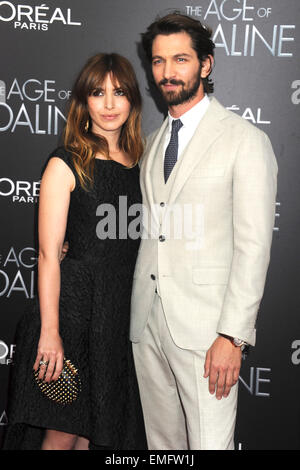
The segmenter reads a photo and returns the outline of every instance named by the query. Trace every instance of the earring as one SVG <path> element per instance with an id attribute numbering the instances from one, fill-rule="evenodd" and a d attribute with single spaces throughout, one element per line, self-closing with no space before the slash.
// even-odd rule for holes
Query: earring
<path id="1" fill-rule="evenodd" d="M 89 120 L 88 118 L 84 128 L 85 132 L 87 133 L 89 129 Z"/>

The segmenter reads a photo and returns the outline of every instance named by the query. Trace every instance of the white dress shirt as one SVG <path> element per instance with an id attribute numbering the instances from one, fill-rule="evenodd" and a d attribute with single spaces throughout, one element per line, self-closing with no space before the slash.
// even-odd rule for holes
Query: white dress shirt
<path id="1" fill-rule="evenodd" d="M 209 97 L 205 94 L 204 98 L 194 106 L 188 111 L 179 117 L 183 125 L 180 129 L 178 133 L 178 158 L 180 157 L 193 135 L 202 118 L 207 110 L 210 103 Z M 168 131 L 166 135 L 164 146 L 164 154 L 169 143 L 171 136 L 172 125 L 172 121 L 176 119 L 172 117 L 169 112 L 168 117 L 169 118 L 168 125 Z"/>

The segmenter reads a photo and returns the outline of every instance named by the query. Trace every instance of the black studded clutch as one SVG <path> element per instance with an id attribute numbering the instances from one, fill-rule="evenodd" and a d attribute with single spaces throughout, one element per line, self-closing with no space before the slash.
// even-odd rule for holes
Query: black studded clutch
<path id="1" fill-rule="evenodd" d="M 35 380 L 41 391 L 47 398 L 56 403 L 62 404 L 64 405 L 73 403 L 77 399 L 79 394 L 81 390 L 81 382 L 80 377 L 78 371 L 75 367 L 71 362 L 71 361 L 64 358 L 63 369 L 57 381 L 47 383 L 38 378 L 39 372 L 39 368 L 37 371 L 33 371 Z"/>

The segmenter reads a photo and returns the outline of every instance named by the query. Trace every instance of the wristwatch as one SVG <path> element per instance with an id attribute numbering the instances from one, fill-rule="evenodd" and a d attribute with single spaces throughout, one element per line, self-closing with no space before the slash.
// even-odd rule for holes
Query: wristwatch
<path id="1" fill-rule="evenodd" d="M 239 338 L 229 336 L 229 335 L 222 334 L 220 335 L 230 340 L 235 347 L 240 347 L 241 349 L 242 352 L 246 346 L 249 344 L 245 342 L 245 341 Z"/>
<path id="2" fill-rule="evenodd" d="M 241 349 L 242 352 L 244 349 L 247 345 L 248 344 L 244 341 L 238 338 L 232 338 L 232 342 L 236 347 L 240 347 Z"/>

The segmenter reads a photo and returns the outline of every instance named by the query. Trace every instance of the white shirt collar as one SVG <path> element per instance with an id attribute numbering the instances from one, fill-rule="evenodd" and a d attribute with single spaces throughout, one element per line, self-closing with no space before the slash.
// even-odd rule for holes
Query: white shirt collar
<path id="1" fill-rule="evenodd" d="M 185 113 L 179 117 L 183 125 L 182 129 L 185 127 L 189 129 L 192 133 L 196 129 L 201 120 L 205 113 L 210 103 L 210 101 L 207 94 L 205 94 L 204 98 Z M 172 125 L 172 121 L 176 119 L 172 117 L 170 113 L 168 113 L 168 119 L 169 132 L 171 132 Z"/>

